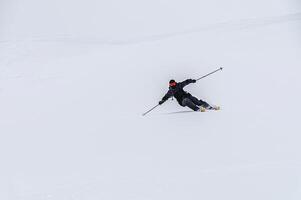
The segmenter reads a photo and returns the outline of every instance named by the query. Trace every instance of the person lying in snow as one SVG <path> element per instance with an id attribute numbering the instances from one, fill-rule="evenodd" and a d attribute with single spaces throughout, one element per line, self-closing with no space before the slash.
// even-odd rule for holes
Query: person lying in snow
<path id="1" fill-rule="evenodd" d="M 167 92 L 159 103 L 159 105 L 161 105 L 167 100 L 171 97 L 175 97 L 180 105 L 184 107 L 188 106 L 190 108 L 195 111 L 198 111 L 205 112 L 206 109 L 211 110 L 218 110 L 221 108 L 217 106 L 213 106 L 209 105 L 206 101 L 200 100 L 193 96 L 189 93 L 183 90 L 184 87 L 191 83 L 195 83 L 197 81 L 193 79 L 188 79 L 186 80 L 178 83 L 174 80 L 170 80 L 169 83 L 169 88 L 168 92 Z"/>

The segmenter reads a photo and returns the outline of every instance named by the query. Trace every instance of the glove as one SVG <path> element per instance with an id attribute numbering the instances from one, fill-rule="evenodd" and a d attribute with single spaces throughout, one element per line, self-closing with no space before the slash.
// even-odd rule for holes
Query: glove
<path id="1" fill-rule="evenodd" d="M 162 105 L 164 102 L 164 100 L 160 100 L 162 101 L 159 101 L 159 105 Z"/>
<path id="2" fill-rule="evenodd" d="M 196 83 L 196 80 L 194 79 L 191 80 L 192 83 Z"/>

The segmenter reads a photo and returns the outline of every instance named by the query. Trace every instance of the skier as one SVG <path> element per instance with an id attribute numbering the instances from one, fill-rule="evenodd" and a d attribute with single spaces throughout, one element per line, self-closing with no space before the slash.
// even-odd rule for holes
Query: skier
<path id="1" fill-rule="evenodd" d="M 188 79 L 186 80 L 178 83 L 174 80 L 170 80 L 169 83 L 169 89 L 167 93 L 164 96 L 160 102 L 159 100 L 159 105 L 161 105 L 172 96 L 176 98 L 179 104 L 184 107 L 187 106 L 192 109 L 192 110 L 197 111 L 205 112 L 206 109 L 211 110 L 218 110 L 221 108 L 217 106 L 212 106 L 207 103 L 207 102 L 200 100 L 183 90 L 184 87 L 191 83 L 195 83 L 197 81 L 193 79 Z"/>

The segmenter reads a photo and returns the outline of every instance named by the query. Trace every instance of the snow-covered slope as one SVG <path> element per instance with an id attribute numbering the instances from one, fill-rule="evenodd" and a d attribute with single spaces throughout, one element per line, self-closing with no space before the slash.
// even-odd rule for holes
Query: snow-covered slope
<path id="1" fill-rule="evenodd" d="M 14 0 L 1 2 L 0 37 L 0 151 L 1 158 L 0 173 L 0 198 L 14 200 L 40 200 L 149 199 L 197 199 L 218 200 L 222 199 L 241 200 L 268 199 L 279 200 L 288 199 L 297 200 L 301 198 L 300 119 L 301 83 L 300 78 L 301 54 L 301 9 L 297 1 L 226 1 L 160 1 L 142 2 L 137 0 L 125 1 L 118 0 L 107 2 L 88 1 L 75 3 L 67 0 L 44 2 Z M 166 92 L 169 79 L 183 80 L 187 78 L 196 78 L 221 66 L 225 70 L 187 87 L 188 92 L 222 107 L 221 112 L 191 113 L 169 113 L 188 110 L 178 106 L 175 101 L 170 100 L 145 117 L 140 115 L 156 104 Z"/>

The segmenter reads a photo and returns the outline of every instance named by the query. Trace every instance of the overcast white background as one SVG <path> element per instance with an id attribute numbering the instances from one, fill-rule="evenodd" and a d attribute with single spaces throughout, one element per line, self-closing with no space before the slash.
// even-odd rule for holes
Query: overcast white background
<path id="1" fill-rule="evenodd" d="M 224 1 L 210 0 L 163 0 L 141 1 L 135 0 L 87 1 L 56 0 L 50 1 L 22 0 L 0 0 L 0 198 L 11 200 L 95 200 L 103 199 L 154 200 L 162 199 L 252 200 L 257 199 L 268 200 L 297 200 L 301 199 L 300 116 L 301 86 L 300 76 L 301 56 L 301 11 L 300 2 L 296 0 L 230 0 Z M 140 115 L 158 102 L 166 92 L 169 79 L 183 80 L 201 76 L 219 67 L 225 67 L 222 71 L 185 88 L 197 97 L 221 106 L 222 110 L 218 112 L 194 113 L 169 113 L 189 110 L 180 106 L 174 101 L 170 100 L 145 117 Z"/>

